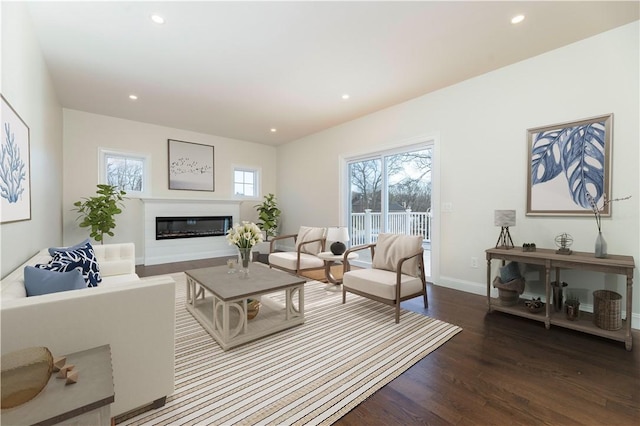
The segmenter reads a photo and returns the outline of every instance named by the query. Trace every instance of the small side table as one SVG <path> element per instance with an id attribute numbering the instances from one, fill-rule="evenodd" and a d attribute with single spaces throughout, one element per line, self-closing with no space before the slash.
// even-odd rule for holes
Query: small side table
<path id="1" fill-rule="evenodd" d="M 23 404 L 13 408 L 2 410 L 2 424 L 39 425 L 53 425 L 58 424 L 107 426 L 111 425 L 110 405 L 114 400 L 114 389 L 110 345 L 105 345 L 91 349 L 66 355 L 68 364 L 74 364 L 74 370 L 79 372 L 78 383 L 65 386 L 65 380 L 56 378 L 57 373 L 53 373 L 46 387 L 33 399 Z"/>
<path id="2" fill-rule="evenodd" d="M 344 255 L 335 255 L 331 251 L 327 252 L 321 252 L 316 255 L 324 261 L 325 269 L 325 275 L 327 279 L 330 284 L 325 287 L 326 290 L 335 291 L 339 291 L 340 289 L 339 285 L 343 284 L 342 283 L 342 279 L 336 279 L 331 272 L 331 268 L 336 262 L 340 262 L 344 259 Z M 357 253 L 350 253 L 348 256 L 348 260 L 353 260 L 359 257 Z"/>

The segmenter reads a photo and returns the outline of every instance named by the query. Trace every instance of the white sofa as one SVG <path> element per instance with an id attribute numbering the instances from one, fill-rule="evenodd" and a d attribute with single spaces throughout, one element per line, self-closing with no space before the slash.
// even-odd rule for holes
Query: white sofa
<path id="1" fill-rule="evenodd" d="M 51 258 L 45 248 L 0 281 L 1 354 L 32 346 L 45 346 L 56 356 L 62 355 L 106 344 L 111 346 L 115 393 L 115 401 L 111 406 L 111 415 L 116 416 L 148 404 L 161 405 L 174 390 L 175 282 L 169 275 L 142 279 L 135 274 L 135 248 L 133 243 L 93 245 L 103 281 L 97 287 L 26 297 L 23 274 L 24 266 L 48 262 Z"/>

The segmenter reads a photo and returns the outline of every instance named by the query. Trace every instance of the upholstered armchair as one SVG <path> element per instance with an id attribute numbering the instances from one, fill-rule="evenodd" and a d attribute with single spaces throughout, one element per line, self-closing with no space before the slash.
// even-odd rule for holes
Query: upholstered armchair
<path id="1" fill-rule="evenodd" d="M 353 247 L 344 253 L 345 272 L 343 278 L 343 304 L 346 303 L 346 293 L 350 292 L 395 307 L 395 322 L 400 323 L 400 302 L 423 295 L 424 307 L 428 307 L 422 243 L 422 237 L 397 234 L 379 234 L 377 243 Z M 351 270 L 348 260 L 349 253 L 366 249 L 370 249 L 372 258 L 372 268 Z"/>
<path id="2" fill-rule="evenodd" d="M 297 234 L 283 235 L 272 238 L 270 246 L 269 263 L 270 267 L 283 270 L 298 275 L 302 272 L 324 268 L 324 261 L 315 255 L 325 250 L 325 228 L 319 227 L 311 227 L 301 226 Z M 276 242 L 291 238 L 295 244 L 295 251 L 276 252 L 275 249 Z"/>

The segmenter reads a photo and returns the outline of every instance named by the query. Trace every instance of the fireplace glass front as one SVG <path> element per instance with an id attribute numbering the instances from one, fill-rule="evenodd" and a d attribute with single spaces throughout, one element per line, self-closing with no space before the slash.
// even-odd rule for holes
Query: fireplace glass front
<path id="1" fill-rule="evenodd" d="M 198 216 L 196 217 L 156 217 L 156 240 L 186 238 L 206 237 L 215 236 L 224 236 L 232 226 L 232 216 Z"/>

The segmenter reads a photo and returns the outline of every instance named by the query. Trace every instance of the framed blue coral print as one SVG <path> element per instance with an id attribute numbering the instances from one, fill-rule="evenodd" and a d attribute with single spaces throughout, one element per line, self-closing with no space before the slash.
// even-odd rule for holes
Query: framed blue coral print
<path id="1" fill-rule="evenodd" d="M 2 137 L 0 147 L 0 223 L 18 222 L 31 219 L 30 177 L 30 130 L 26 124 L 3 96 L 1 96 L 2 103 L 1 107 Z"/>
<path id="2" fill-rule="evenodd" d="M 571 216 L 594 215 L 589 199 L 590 195 L 600 209 L 604 205 L 604 200 L 611 197 L 610 185 L 613 119 L 613 113 L 577 121 L 527 129 L 528 155 L 527 203 L 527 215 L 558 215 Z M 601 216 L 610 216 L 610 202 L 601 211 Z"/>

